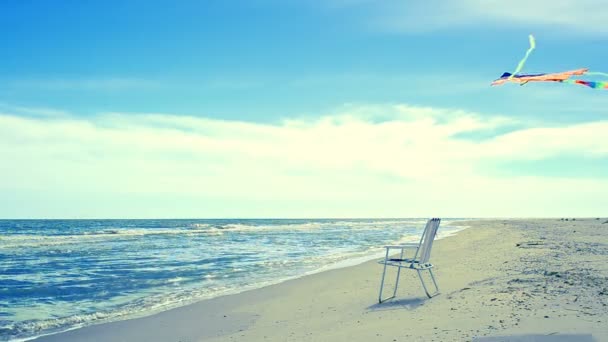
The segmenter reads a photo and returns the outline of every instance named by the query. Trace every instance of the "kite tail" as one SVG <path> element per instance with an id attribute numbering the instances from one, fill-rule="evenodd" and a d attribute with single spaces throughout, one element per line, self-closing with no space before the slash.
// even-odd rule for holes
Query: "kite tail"
<path id="1" fill-rule="evenodd" d="M 608 73 L 598 72 L 588 72 L 585 74 L 593 76 L 594 75 L 608 77 Z"/>
<path id="2" fill-rule="evenodd" d="M 561 82 L 572 84 L 577 84 L 589 87 L 593 89 L 608 89 L 608 81 L 598 82 L 599 81 L 594 81 L 574 80 L 565 80 Z"/>
<path id="3" fill-rule="evenodd" d="M 510 80 L 518 73 L 522 70 L 524 65 L 532 51 L 535 49 L 535 40 L 533 36 L 534 35 L 529 35 L 529 40 L 530 46 L 526 53 L 524 57 L 519 63 L 516 69 L 511 75 L 508 79 Z"/>

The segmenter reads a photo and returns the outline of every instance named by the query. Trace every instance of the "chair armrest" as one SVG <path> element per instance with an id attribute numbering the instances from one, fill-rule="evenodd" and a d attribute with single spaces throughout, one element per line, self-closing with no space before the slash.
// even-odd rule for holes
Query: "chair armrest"
<path id="1" fill-rule="evenodd" d="M 397 245 L 388 245 L 384 246 L 384 248 L 391 249 L 400 249 L 411 248 L 415 248 L 419 246 L 419 243 L 403 243 L 405 244 Z"/>

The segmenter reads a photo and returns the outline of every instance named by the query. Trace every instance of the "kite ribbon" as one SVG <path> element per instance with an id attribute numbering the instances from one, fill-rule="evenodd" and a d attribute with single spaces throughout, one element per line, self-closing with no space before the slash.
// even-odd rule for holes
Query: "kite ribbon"
<path id="1" fill-rule="evenodd" d="M 608 73 L 598 72 L 587 72 L 584 74 L 588 75 L 592 75 L 603 76 L 608 77 Z"/>
<path id="2" fill-rule="evenodd" d="M 522 70 L 525 63 L 531 53 L 535 48 L 535 46 L 536 46 L 534 37 L 530 33 L 529 38 L 530 46 L 526 53 L 524 57 L 519 63 L 516 69 L 508 79 L 511 80 L 516 74 Z"/>
<path id="3" fill-rule="evenodd" d="M 564 80 L 563 83 L 576 84 L 577 84 L 589 87 L 595 89 L 608 89 L 608 82 L 597 82 L 593 81 L 575 80 Z"/>

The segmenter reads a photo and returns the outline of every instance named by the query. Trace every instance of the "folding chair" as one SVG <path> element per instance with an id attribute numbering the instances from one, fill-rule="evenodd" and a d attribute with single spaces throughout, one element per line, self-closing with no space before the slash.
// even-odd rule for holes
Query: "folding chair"
<path id="1" fill-rule="evenodd" d="M 380 288 L 379 299 L 379 303 L 394 298 L 396 294 L 399 282 L 400 273 L 401 269 L 409 269 L 417 271 L 418 276 L 421 282 L 427 296 L 431 298 L 439 294 L 439 289 L 432 270 L 433 266 L 429 261 L 432 247 L 441 219 L 437 218 L 432 218 L 427 221 L 425 228 L 420 239 L 419 243 L 407 243 L 400 245 L 393 245 L 385 246 L 386 250 L 386 254 L 384 260 L 379 261 L 380 264 L 384 264 L 384 268 Z M 397 275 L 393 295 L 383 299 L 382 296 L 387 266 L 397 267 Z M 422 271 L 428 271 L 435 288 L 434 292 L 430 293 L 422 276 Z M 412 258 L 404 258 L 405 250 L 409 248 L 415 248 L 415 252 Z M 389 254 L 391 250 L 400 250 L 400 254 L 399 258 L 390 258 Z"/>

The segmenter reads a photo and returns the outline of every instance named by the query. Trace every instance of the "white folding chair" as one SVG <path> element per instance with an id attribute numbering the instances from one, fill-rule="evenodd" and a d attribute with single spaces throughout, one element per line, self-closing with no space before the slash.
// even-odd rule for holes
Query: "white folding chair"
<path id="1" fill-rule="evenodd" d="M 384 264 L 379 296 L 379 303 L 395 297 L 399 282 L 400 272 L 402 268 L 416 270 L 427 296 L 431 298 L 440 293 L 432 270 L 433 266 L 429 261 L 432 247 L 441 219 L 437 218 L 432 218 L 427 221 L 425 228 L 420 239 L 419 243 L 407 243 L 399 245 L 395 245 L 385 246 L 386 250 L 385 258 L 378 263 Z M 393 296 L 383 299 L 382 296 L 387 266 L 397 267 L 397 273 Z M 422 271 L 428 271 L 436 290 L 431 294 L 422 276 Z M 415 252 L 412 258 L 404 258 L 405 249 L 415 249 Z M 391 250 L 400 250 L 400 254 L 399 258 L 390 258 L 389 254 Z"/>

